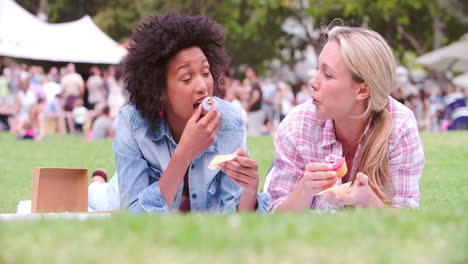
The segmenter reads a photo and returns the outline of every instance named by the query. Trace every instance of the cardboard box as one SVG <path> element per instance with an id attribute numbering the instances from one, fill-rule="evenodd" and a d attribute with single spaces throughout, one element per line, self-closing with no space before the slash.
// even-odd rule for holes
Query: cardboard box
<path id="1" fill-rule="evenodd" d="M 32 202 L 31 213 L 68 212 L 88 212 L 88 176 L 87 169 L 61 168 L 33 168 L 32 193 Z"/>

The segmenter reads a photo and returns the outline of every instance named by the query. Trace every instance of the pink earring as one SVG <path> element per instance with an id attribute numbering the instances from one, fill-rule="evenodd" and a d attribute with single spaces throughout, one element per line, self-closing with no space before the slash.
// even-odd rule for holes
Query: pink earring
<path id="1" fill-rule="evenodd" d="M 159 112 L 159 116 L 162 117 L 164 114 L 164 104 L 163 106 L 162 104 L 161 109 Z"/>

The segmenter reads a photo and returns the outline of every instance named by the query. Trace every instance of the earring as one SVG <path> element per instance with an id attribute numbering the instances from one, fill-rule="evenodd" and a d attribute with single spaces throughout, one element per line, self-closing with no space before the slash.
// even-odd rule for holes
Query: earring
<path id="1" fill-rule="evenodd" d="M 164 114 L 164 104 L 163 106 L 162 104 L 161 109 L 159 112 L 159 116 L 162 117 Z"/>

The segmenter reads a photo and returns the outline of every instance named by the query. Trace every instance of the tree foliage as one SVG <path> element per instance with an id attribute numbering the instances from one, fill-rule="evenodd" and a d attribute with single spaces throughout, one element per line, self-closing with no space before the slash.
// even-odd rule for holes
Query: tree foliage
<path id="1" fill-rule="evenodd" d="M 306 1 L 299 0 L 295 1 L 287 1 L 288 6 L 296 10 L 295 15 L 302 17 L 313 17 L 317 28 L 321 25 L 327 25 L 335 18 L 341 18 L 345 21 L 349 21 L 356 26 L 364 26 L 369 27 L 383 35 L 398 55 L 409 50 L 421 54 L 456 40 L 468 31 L 468 5 L 461 0 L 444 1 L 440 0 L 414 0 L 410 1 L 404 0 L 312 0 Z"/>
<path id="2" fill-rule="evenodd" d="M 224 27 L 226 44 L 228 51 L 232 58 L 232 65 L 235 70 L 242 65 L 252 65 L 262 71 L 265 61 L 279 56 L 282 47 L 288 45 L 288 40 L 290 36 L 281 29 L 281 25 L 290 14 L 290 10 L 274 0 L 259 1 L 247 0 L 219 1 L 215 0 L 171 1 L 131 0 L 120 0 L 104 8 L 94 16 L 95 22 L 105 31 L 116 39 L 121 41 L 130 36 L 132 28 L 145 17 L 155 13 L 163 15 L 172 10 L 195 15 L 203 14 L 214 19 Z"/>
<path id="3" fill-rule="evenodd" d="M 132 29 L 147 16 L 155 13 L 163 15 L 172 10 L 192 14 L 203 14 L 213 18 L 224 26 L 226 43 L 234 69 L 239 69 L 243 65 L 250 65 L 262 70 L 266 61 L 278 58 L 285 63 L 293 64 L 297 58 L 296 51 L 302 50 L 309 44 L 313 45 L 317 53 L 321 51 L 320 27 L 328 25 L 335 17 L 353 25 L 370 27 L 383 35 L 395 51 L 400 56 L 406 51 L 413 51 L 418 55 L 456 40 L 468 31 L 468 7 L 465 0 L 294 0 L 231 0 L 227 1 L 207 0 L 48 0 L 48 22 L 53 23 L 66 22 L 78 19 L 87 13 L 101 29 L 118 42 L 126 41 L 130 37 Z M 304 39 L 287 32 L 282 28 L 286 21 L 292 19 L 305 33 Z M 16 1 L 35 15 L 38 10 L 40 0 L 18 0 Z"/>

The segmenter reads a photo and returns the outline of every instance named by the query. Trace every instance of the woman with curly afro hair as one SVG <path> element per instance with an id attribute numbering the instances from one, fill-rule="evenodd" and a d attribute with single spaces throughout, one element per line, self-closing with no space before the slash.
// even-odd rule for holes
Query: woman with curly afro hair
<path id="1" fill-rule="evenodd" d="M 122 66 L 124 80 L 130 96 L 130 103 L 120 110 L 113 146 L 118 174 L 105 186 L 96 179 L 89 187 L 89 206 L 96 210 L 110 210 L 120 208 L 135 212 L 164 213 L 176 211 L 211 211 L 216 212 L 253 211 L 264 212 L 268 211 L 269 195 L 257 192 L 259 182 L 257 162 L 251 159 L 247 153 L 245 129 L 246 125 L 240 109 L 214 96 L 215 103 L 212 110 L 203 116 L 201 103 L 204 98 L 218 95 L 223 87 L 223 78 L 229 67 L 229 59 L 225 50 L 222 27 L 212 20 L 202 16 L 189 16 L 172 12 L 165 16 L 150 16 L 134 30 L 129 49 Z M 234 154 L 235 158 L 219 165 L 213 171 L 207 167 L 216 155 Z"/>

